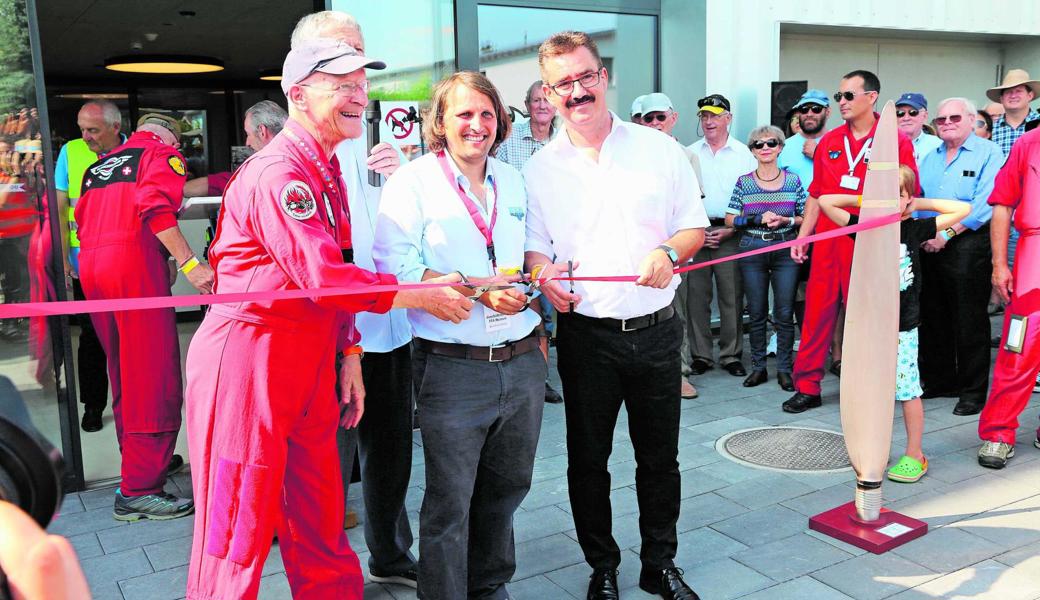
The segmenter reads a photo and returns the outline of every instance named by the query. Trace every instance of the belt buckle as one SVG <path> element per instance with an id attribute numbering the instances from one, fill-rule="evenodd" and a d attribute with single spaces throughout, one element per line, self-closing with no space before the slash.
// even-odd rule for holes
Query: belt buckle
<path id="1" fill-rule="evenodd" d="M 776 239 L 775 234 L 771 232 L 768 232 L 761 235 L 763 241 L 772 241 Z"/>
<path id="2" fill-rule="evenodd" d="M 628 332 L 635 331 L 639 328 L 634 327 L 632 328 L 628 328 L 627 324 L 629 320 L 635 320 L 633 319 L 621 319 L 621 332 Z"/>
<path id="3" fill-rule="evenodd" d="M 493 363 L 504 362 L 505 359 L 494 360 L 493 355 L 493 350 L 499 348 L 503 348 L 507 346 L 506 343 L 498 346 L 489 346 L 488 348 L 489 352 L 488 357 L 488 362 Z"/>

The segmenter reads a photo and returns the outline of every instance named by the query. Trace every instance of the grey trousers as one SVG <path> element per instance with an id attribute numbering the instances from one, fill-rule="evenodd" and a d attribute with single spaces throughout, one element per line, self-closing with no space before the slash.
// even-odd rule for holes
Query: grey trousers
<path id="1" fill-rule="evenodd" d="M 515 573 L 513 515 L 530 488 L 545 396 L 546 361 L 537 350 L 497 363 L 427 354 L 413 345 L 416 381 L 421 382 L 417 399 L 426 470 L 426 489 L 420 513 L 419 597 L 428 600 L 490 599 L 501 600 L 508 598 L 505 585 Z"/>
<path id="2" fill-rule="evenodd" d="M 688 301 L 688 278 L 690 271 L 680 274 L 681 280 L 673 300 L 673 306 L 680 321 L 682 329 L 682 341 L 680 349 L 680 356 L 681 372 L 683 377 L 687 377 L 692 373 L 691 366 L 691 354 L 690 337 L 688 327 L 687 305 Z"/>
<path id="3" fill-rule="evenodd" d="M 388 353 L 366 353 L 362 360 L 362 374 L 366 392 L 365 411 L 358 427 L 350 430 L 338 429 L 337 436 L 343 480 L 344 498 L 346 498 L 356 449 L 360 449 L 361 469 L 365 510 L 364 527 L 365 540 L 370 553 L 369 569 L 381 575 L 391 575 L 415 568 L 416 560 L 409 550 L 414 539 L 404 505 L 411 473 L 413 404 L 412 400 L 410 346 L 405 345 Z"/>
<path id="4" fill-rule="evenodd" d="M 736 261 L 729 261 L 710 267 L 687 272 L 687 314 L 689 335 L 693 359 L 701 359 L 713 365 L 713 345 L 710 325 L 713 284 L 717 289 L 716 299 L 720 315 L 719 362 L 723 366 L 740 361 L 742 357 L 743 339 L 742 317 L 744 300 L 741 275 Z M 693 264 L 730 256 L 739 252 L 738 243 L 739 236 L 733 235 L 716 249 L 704 247 L 693 257 Z"/>

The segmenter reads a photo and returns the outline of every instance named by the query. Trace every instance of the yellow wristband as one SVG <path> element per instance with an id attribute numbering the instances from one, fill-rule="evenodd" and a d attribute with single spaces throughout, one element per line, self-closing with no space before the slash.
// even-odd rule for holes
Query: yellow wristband
<path id="1" fill-rule="evenodd" d="M 177 269 L 187 276 L 190 272 L 201 264 L 197 257 L 193 256 Z"/>
<path id="2" fill-rule="evenodd" d="M 860 196 L 857 196 L 857 206 L 858 206 L 862 207 L 863 199 L 862 195 L 858 195 Z"/>

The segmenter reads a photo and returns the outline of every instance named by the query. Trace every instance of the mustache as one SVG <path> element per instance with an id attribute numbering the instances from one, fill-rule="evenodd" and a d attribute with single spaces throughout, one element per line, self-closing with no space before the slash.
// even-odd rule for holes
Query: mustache
<path id="1" fill-rule="evenodd" d="M 594 102 L 595 100 L 594 96 L 590 95 L 586 95 L 578 98 L 569 99 L 566 104 L 568 108 L 573 107 L 584 104 Z"/>

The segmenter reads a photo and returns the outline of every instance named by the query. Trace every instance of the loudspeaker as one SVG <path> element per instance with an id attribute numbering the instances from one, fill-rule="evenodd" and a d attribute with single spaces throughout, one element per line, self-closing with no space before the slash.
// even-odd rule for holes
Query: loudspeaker
<path id="1" fill-rule="evenodd" d="M 784 131 L 788 132 L 787 123 L 791 109 L 798 100 L 808 89 L 807 79 L 802 81 L 777 81 L 771 83 L 771 116 L 770 123 Z"/>

